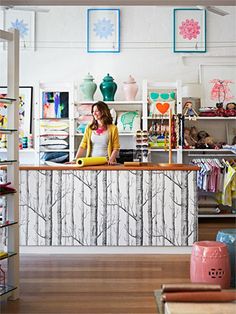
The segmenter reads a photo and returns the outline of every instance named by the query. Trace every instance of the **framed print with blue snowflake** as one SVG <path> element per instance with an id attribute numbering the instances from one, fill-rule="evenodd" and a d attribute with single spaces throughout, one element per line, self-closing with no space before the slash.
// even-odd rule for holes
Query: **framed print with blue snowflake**
<path id="1" fill-rule="evenodd" d="M 174 9 L 173 13 L 174 25 L 174 35 L 173 44 L 174 52 L 179 53 L 177 52 L 184 53 L 206 53 L 206 11 L 199 9 L 179 8 L 181 9 Z"/>
<path id="2" fill-rule="evenodd" d="M 6 10 L 4 13 L 4 29 L 7 30 L 14 28 L 19 30 L 20 38 L 20 47 L 21 49 L 30 50 L 35 50 L 35 12 L 30 11 L 12 10 Z"/>
<path id="3" fill-rule="evenodd" d="M 120 9 L 108 9 L 99 8 L 97 9 L 88 9 L 87 14 L 87 51 L 92 53 L 95 52 L 101 52 L 120 53 Z"/>

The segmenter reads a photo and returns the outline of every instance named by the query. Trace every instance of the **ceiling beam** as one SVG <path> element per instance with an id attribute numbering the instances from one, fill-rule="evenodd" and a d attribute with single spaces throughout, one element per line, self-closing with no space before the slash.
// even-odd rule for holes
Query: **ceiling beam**
<path id="1" fill-rule="evenodd" d="M 236 0 L 177 0 L 0 0 L 0 4 L 3 6 L 14 5 L 14 6 L 21 5 L 33 6 L 38 5 L 52 6 L 55 5 L 66 6 L 70 5 L 93 6 L 104 6 L 102 5 L 111 6 L 126 6 L 124 5 L 130 6 L 134 5 L 139 6 L 147 6 L 151 5 L 156 6 L 158 5 L 163 6 L 193 6 L 198 5 L 211 6 L 209 5 L 218 6 L 236 6 Z"/>

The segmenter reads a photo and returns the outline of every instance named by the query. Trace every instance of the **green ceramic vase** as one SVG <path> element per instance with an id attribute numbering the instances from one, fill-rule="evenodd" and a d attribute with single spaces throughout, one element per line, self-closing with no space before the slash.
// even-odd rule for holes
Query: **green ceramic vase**
<path id="1" fill-rule="evenodd" d="M 114 97 L 117 89 L 117 85 L 114 81 L 113 77 L 108 74 L 104 77 L 102 83 L 100 85 L 100 89 L 103 96 L 103 101 L 114 101 Z"/>
<path id="2" fill-rule="evenodd" d="M 83 96 L 83 100 L 92 101 L 95 99 L 93 97 L 95 92 L 97 88 L 97 87 L 96 83 L 93 82 L 94 78 L 93 77 L 89 72 L 85 77 L 82 84 L 80 85 L 80 89 Z"/>

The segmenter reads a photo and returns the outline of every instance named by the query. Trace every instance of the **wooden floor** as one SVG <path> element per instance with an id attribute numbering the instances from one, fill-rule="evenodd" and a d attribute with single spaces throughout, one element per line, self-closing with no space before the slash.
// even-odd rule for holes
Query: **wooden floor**
<path id="1" fill-rule="evenodd" d="M 71 314 L 88 313 L 93 314 L 100 313 L 104 314 L 121 313 L 157 313 L 153 291 L 160 288 L 161 283 L 189 282 L 189 255 L 135 255 L 130 255 L 25 255 L 21 256 L 20 277 L 20 299 L 16 301 L 9 301 L 6 303 L 1 303 L 0 313 L 8 313 L 37 314 L 41 313 L 48 314 L 52 313 L 59 314 Z"/>

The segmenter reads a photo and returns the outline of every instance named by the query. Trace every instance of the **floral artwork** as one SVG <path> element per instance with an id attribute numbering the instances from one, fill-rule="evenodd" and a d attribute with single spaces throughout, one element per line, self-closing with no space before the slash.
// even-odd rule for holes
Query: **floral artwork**
<path id="1" fill-rule="evenodd" d="M 11 28 L 13 28 L 18 29 L 20 34 L 20 38 L 24 39 L 28 34 L 29 32 L 29 27 L 27 23 L 26 22 L 25 24 L 23 19 L 21 20 L 16 19 L 16 20 L 11 22 Z"/>
<path id="2" fill-rule="evenodd" d="M 95 23 L 94 24 L 94 28 L 93 30 L 99 38 L 103 38 L 107 39 L 110 36 L 112 36 L 112 34 L 114 31 L 114 24 L 111 23 L 111 21 L 105 18 L 101 19 L 103 20 L 99 20 Z"/>
<path id="3" fill-rule="evenodd" d="M 198 21 L 194 21 L 194 19 L 187 19 L 181 23 L 181 26 L 179 26 L 179 33 L 184 39 L 188 39 L 190 40 L 194 38 L 195 39 L 197 38 L 200 33 L 200 27 Z"/>
<path id="4" fill-rule="evenodd" d="M 206 14 L 205 10 L 193 9 L 174 9 L 174 52 L 206 52 Z"/>
<path id="5" fill-rule="evenodd" d="M 120 9 L 88 9 L 87 14 L 87 52 L 120 52 Z"/>
<path id="6" fill-rule="evenodd" d="M 26 50 L 34 50 L 35 46 L 35 12 L 29 11 L 8 10 L 3 14 L 5 14 L 4 23 L 4 30 L 8 30 L 12 28 L 19 30 L 20 38 L 20 48 Z"/>

